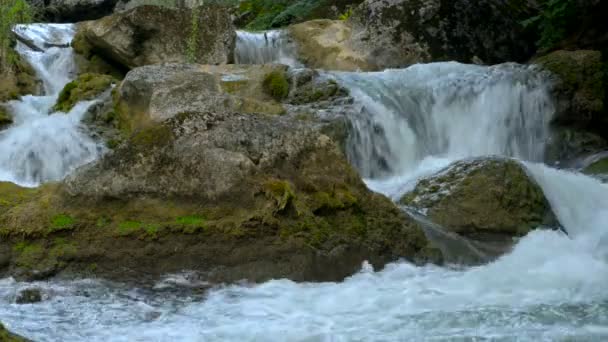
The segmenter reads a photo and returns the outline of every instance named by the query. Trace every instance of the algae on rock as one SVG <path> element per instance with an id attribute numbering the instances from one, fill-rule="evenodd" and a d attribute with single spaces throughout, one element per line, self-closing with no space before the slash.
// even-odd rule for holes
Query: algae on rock
<path id="1" fill-rule="evenodd" d="M 109 75 L 91 74 L 82 74 L 75 80 L 68 83 L 62 90 L 59 95 L 57 102 L 54 107 L 54 110 L 67 113 L 80 101 L 92 100 L 108 89 L 115 80 Z"/>

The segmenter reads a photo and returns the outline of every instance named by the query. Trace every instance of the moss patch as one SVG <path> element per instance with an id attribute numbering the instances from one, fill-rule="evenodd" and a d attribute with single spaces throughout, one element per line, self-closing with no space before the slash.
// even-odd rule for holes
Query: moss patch
<path id="1" fill-rule="evenodd" d="M 289 92 L 289 83 L 286 76 L 285 72 L 281 70 L 275 70 L 266 75 L 263 81 L 264 90 L 268 95 L 272 96 L 275 100 L 280 101 L 284 99 L 288 96 Z"/>
<path id="2" fill-rule="evenodd" d="M 60 93 L 58 100 L 54 108 L 55 111 L 69 112 L 79 101 L 91 100 L 109 88 L 114 80 L 111 76 L 98 74 L 91 74 L 87 73 L 81 75 L 75 80 L 67 84 Z"/>
<path id="3" fill-rule="evenodd" d="M 0 129 L 13 123 L 12 117 L 4 107 L 0 105 Z"/>

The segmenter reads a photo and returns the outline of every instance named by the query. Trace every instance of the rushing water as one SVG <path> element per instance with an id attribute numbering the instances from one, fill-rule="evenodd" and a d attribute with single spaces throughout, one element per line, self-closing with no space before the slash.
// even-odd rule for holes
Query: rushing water
<path id="1" fill-rule="evenodd" d="M 296 48 L 289 40 L 287 33 L 281 30 L 270 30 L 272 31 L 255 32 L 237 31 L 237 36 L 235 52 L 235 60 L 237 64 L 260 64 L 279 63 L 294 66 L 299 66 L 300 64 L 297 60 Z"/>
<path id="2" fill-rule="evenodd" d="M 8 181 L 27 186 L 34 186 L 42 182 L 61 179 L 75 168 L 97 158 L 101 152 L 102 147 L 88 136 L 79 123 L 92 102 L 81 102 L 68 113 L 53 113 L 53 108 L 62 89 L 75 75 L 75 67 L 72 48 L 68 46 L 74 34 L 74 25 L 47 24 L 20 25 L 15 29 L 20 35 L 30 40 L 40 51 L 34 50 L 19 42 L 16 49 L 33 67 L 42 82 L 42 96 L 28 95 L 18 100 L 9 102 L 8 107 L 14 118 L 14 124 L 0 134 L 0 181 Z"/>
<path id="3" fill-rule="evenodd" d="M 362 115 L 352 118 L 353 134 L 349 143 L 350 158 L 366 177 L 369 187 L 395 198 L 411 187 L 414 181 L 459 159 L 480 155 L 495 154 L 519 158 L 541 186 L 569 236 L 553 231 L 534 231 L 519 242 L 512 252 L 490 264 L 462 270 L 432 266 L 419 267 L 403 262 L 390 265 L 382 271 L 374 271 L 364 264 L 361 272 L 340 283 L 309 284 L 278 280 L 256 285 L 239 285 L 217 288 L 205 293 L 194 291 L 190 287 L 205 287 L 186 275 L 174 275 L 151 289 L 136 289 L 90 280 L 63 282 L 57 281 L 27 284 L 8 279 L 0 281 L 0 320 L 16 332 L 39 341 L 462 341 L 606 341 L 608 337 L 608 186 L 582 174 L 553 169 L 541 164 L 548 127 L 553 110 L 544 78 L 532 68 L 514 65 L 486 67 L 447 63 L 437 63 L 378 73 L 336 73 L 332 75 L 351 90 Z M 39 286 L 48 298 L 38 304 L 18 305 L 13 303 L 19 288 Z M 250 61 L 277 60 L 262 49 L 261 54 Z"/>

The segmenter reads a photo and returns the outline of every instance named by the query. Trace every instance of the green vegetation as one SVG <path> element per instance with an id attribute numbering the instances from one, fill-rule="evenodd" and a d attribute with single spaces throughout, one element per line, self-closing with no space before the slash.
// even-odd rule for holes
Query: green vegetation
<path id="1" fill-rule="evenodd" d="M 199 24 L 201 7 L 196 7 L 191 10 L 191 24 L 190 33 L 188 37 L 187 50 L 186 54 L 189 62 L 192 63 L 196 62 L 199 48 L 198 44 L 199 40 Z"/>
<path id="2" fill-rule="evenodd" d="M 59 214 L 55 216 L 54 216 L 51 221 L 52 225 L 52 230 L 55 231 L 64 230 L 72 228 L 75 222 L 74 218 L 68 215 L 64 214 Z"/>
<path id="3" fill-rule="evenodd" d="M 11 116 L 6 109 L 2 106 L 0 106 L 0 128 L 12 124 L 12 118 Z"/>
<path id="4" fill-rule="evenodd" d="M 34 9 L 30 6 L 26 0 L 0 0 L 0 74 L 10 71 L 16 62 L 16 55 L 12 49 L 14 42 L 12 31 L 13 26 L 20 23 L 28 23 L 33 21 L 34 15 Z"/>
<path id="5" fill-rule="evenodd" d="M 338 17 L 339 20 L 344 21 L 348 20 L 352 15 L 353 13 L 353 7 L 348 7 L 348 9 L 342 14 Z"/>
<path id="6" fill-rule="evenodd" d="M 537 43 L 539 48 L 548 49 L 553 47 L 568 35 L 579 22 L 578 20 L 581 14 L 580 1 L 572 0 L 540 0 L 541 10 L 539 14 L 524 21 L 524 26 L 533 28 L 539 30 L 540 38 Z"/>
<path id="7" fill-rule="evenodd" d="M 280 101 L 288 96 L 289 92 L 289 83 L 287 79 L 284 71 L 276 70 L 271 72 L 264 78 L 263 85 L 264 89 L 267 94 L 271 96 L 278 101 Z"/>
<path id="8" fill-rule="evenodd" d="M 585 168 L 583 172 L 587 174 L 608 174 L 608 158 L 603 158 L 593 163 L 586 168 Z"/>

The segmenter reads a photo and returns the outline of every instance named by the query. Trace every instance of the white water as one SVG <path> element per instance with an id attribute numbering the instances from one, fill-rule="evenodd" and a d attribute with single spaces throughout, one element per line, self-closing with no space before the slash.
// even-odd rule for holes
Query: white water
<path id="1" fill-rule="evenodd" d="M 235 60 L 237 64 L 265 64 L 276 63 L 285 64 L 291 66 L 301 66 L 297 59 L 296 50 L 294 44 L 290 42 L 286 33 L 281 30 L 270 30 L 272 31 L 255 32 L 237 31 L 237 36 L 235 52 Z"/>
<path id="2" fill-rule="evenodd" d="M 254 286 L 237 285 L 213 290 L 206 296 L 177 288 L 167 290 L 166 283 L 155 290 L 131 289 L 116 285 L 89 281 L 38 283 L 50 297 L 40 304 L 12 305 L 17 289 L 33 284 L 17 283 L 10 279 L 0 280 L 0 319 L 12 330 L 39 341 L 443 341 L 608 341 L 608 186 L 581 174 L 559 171 L 540 164 L 552 109 L 542 77 L 527 68 L 512 65 L 489 68 L 448 63 L 442 63 L 371 74 L 335 74 L 351 90 L 364 114 L 352 123 L 357 132 L 350 145 L 353 161 L 367 176 L 378 175 L 383 177 L 367 180 L 370 187 L 397 198 L 418 179 L 462 158 L 490 154 L 498 154 L 520 158 L 543 189 L 569 236 L 553 231 L 536 231 L 523 238 L 511 253 L 490 264 L 461 270 L 431 266 L 417 267 L 404 262 L 390 265 L 383 271 L 375 272 L 366 266 L 357 274 L 341 283 L 298 284 L 285 280 L 276 280 Z"/>
<path id="3" fill-rule="evenodd" d="M 14 125 L 0 132 L 0 181 L 8 181 L 27 186 L 34 186 L 47 181 L 60 180 L 77 167 L 96 159 L 102 151 L 102 147 L 90 138 L 81 126 L 80 121 L 92 102 L 84 102 L 77 104 L 68 114 L 60 113 L 53 114 L 52 109 L 61 90 L 75 76 L 75 67 L 72 48 L 55 46 L 69 44 L 74 34 L 74 26 L 62 24 L 34 24 L 15 27 L 19 34 L 31 40 L 42 52 L 34 51 L 18 42 L 17 50 L 34 68 L 42 82 L 43 96 L 27 95 L 18 100 L 9 102 L 9 111 L 14 115 Z"/>

